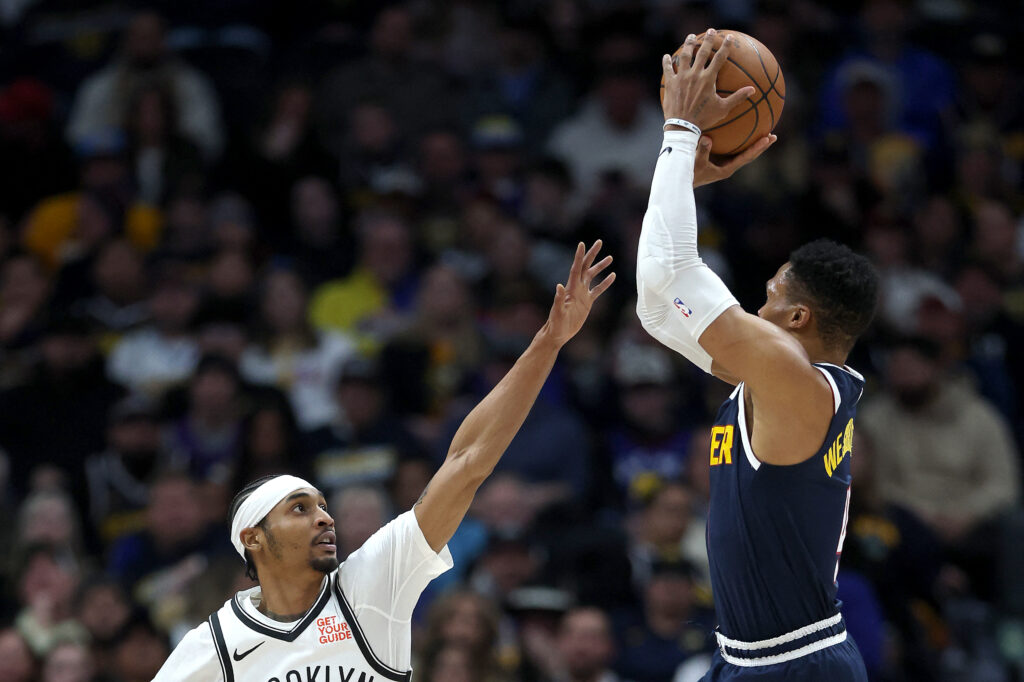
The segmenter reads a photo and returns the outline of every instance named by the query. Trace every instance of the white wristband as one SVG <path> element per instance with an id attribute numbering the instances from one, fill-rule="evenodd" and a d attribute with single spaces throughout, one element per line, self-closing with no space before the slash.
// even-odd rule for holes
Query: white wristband
<path id="1" fill-rule="evenodd" d="M 683 119 L 677 118 L 669 118 L 665 120 L 663 128 L 664 130 L 667 126 L 672 125 L 681 127 L 695 134 L 699 137 L 701 134 L 701 130 L 699 127 L 692 123 Z"/>

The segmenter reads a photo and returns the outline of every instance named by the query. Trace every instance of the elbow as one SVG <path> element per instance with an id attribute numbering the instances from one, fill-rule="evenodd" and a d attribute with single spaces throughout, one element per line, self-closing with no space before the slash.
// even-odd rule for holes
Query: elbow
<path id="1" fill-rule="evenodd" d="M 469 447 L 449 451 L 444 466 L 454 468 L 456 477 L 468 487 L 476 489 L 493 473 L 494 464 L 489 464 L 476 449 Z"/>

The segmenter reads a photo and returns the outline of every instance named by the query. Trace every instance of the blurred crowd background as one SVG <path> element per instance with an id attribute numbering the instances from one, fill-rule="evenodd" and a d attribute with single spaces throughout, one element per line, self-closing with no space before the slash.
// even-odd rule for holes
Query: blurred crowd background
<path id="1" fill-rule="evenodd" d="M 635 249 L 662 131 L 657 97 L 661 55 L 707 26 L 748 31 L 772 49 L 785 71 L 786 103 L 775 146 L 751 168 L 698 193 L 702 254 L 751 312 L 762 304 L 764 283 L 799 243 L 825 235 L 867 253 L 883 273 L 884 293 L 877 322 L 849 361 L 870 379 L 857 421 L 853 497 L 839 583 L 844 612 L 874 681 L 1007 681 L 1024 679 L 1024 525 L 1020 510 L 1020 448 L 1024 434 L 1024 70 L 1020 51 L 1024 4 L 1015 0 L 715 0 L 414 0 L 404 4 L 342 0 L 156 0 L 152 3 L 0 0 L 0 682 L 148 681 L 183 634 L 248 582 L 228 541 L 226 503 L 244 482 L 278 471 L 306 475 L 328 494 L 343 556 L 415 500 L 442 459 L 461 418 L 504 373 L 541 325 L 578 242 L 603 238 L 621 278 L 563 352 L 532 413 L 450 545 L 457 565 L 425 593 L 415 620 L 416 679 L 425 682 L 688 682 L 706 670 L 714 622 L 705 546 L 709 425 L 728 389 L 648 339 L 634 315 Z"/>

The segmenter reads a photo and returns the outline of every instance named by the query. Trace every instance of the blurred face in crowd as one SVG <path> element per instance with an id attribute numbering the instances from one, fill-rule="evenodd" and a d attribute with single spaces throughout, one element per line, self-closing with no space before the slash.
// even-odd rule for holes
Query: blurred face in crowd
<path id="1" fill-rule="evenodd" d="M 394 7 L 380 11 L 372 28 L 370 39 L 372 49 L 378 56 L 391 60 L 397 60 L 408 54 L 414 39 L 412 18 L 407 10 L 398 7 Z"/>
<path id="2" fill-rule="evenodd" d="M 272 408 L 259 409 L 250 419 L 247 437 L 247 448 L 255 460 L 269 462 L 286 459 L 288 455 L 289 440 L 287 423 L 285 415 L 278 409 Z"/>
<path id="3" fill-rule="evenodd" d="M 645 601 L 648 613 L 651 617 L 675 620 L 681 625 L 689 616 L 693 599 L 693 588 L 691 579 L 683 575 L 671 572 L 665 572 L 651 576 L 646 589 Z"/>
<path id="4" fill-rule="evenodd" d="M 897 400 L 908 409 L 915 409 L 925 406 L 934 395 L 939 383 L 941 369 L 937 361 L 932 359 L 913 347 L 904 346 L 893 349 L 889 355 L 886 367 L 886 376 L 888 384 Z"/>
<path id="5" fill-rule="evenodd" d="M 529 497 L 529 491 L 525 483 L 515 476 L 499 474 L 488 479 L 480 489 L 473 504 L 473 512 L 475 517 L 491 529 L 506 532 L 517 532 L 527 527 L 533 520 L 535 511 Z"/>
<path id="6" fill-rule="evenodd" d="M 461 141 L 458 136 L 452 133 L 443 131 L 435 131 L 426 135 L 420 143 L 420 174 L 428 184 L 436 186 L 450 185 L 460 181 L 465 171 L 465 154 Z"/>
<path id="7" fill-rule="evenodd" d="M 296 273 L 286 270 L 275 270 L 268 275 L 264 283 L 261 311 L 264 322 L 274 334 L 298 333 L 306 328 L 307 294 L 305 286 Z"/>
<path id="8" fill-rule="evenodd" d="M 94 672 L 94 663 L 88 647 L 75 643 L 64 643 L 56 646 L 48 655 L 44 664 L 42 682 L 91 682 Z"/>
<path id="9" fill-rule="evenodd" d="M 441 639 L 445 644 L 463 647 L 470 650 L 478 650 L 489 645 L 490 629 L 487 615 L 488 605 L 485 597 L 471 592 L 461 592 L 451 596 L 448 605 L 449 610 L 441 625 Z"/>
<path id="10" fill-rule="evenodd" d="M 456 271 L 448 266 L 439 265 L 428 270 L 423 279 L 419 296 L 419 313 L 424 320 L 438 325 L 453 325 L 468 319 L 472 314 L 472 307 L 470 303 L 470 294 L 465 283 Z"/>
<path id="11" fill-rule="evenodd" d="M 173 477 L 158 481 L 151 489 L 149 504 L 146 511 L 147 526 L 157 545 L 165 550 L 184 544 L 199 537 L 204 528 L 204 521 L 198 502 L 197 486 L 186 478 Z"/>
<path id="12" fill-rule="evenodd" d="M 383 493 L 373 488 L 356 487 L 339 491 L 335 496 L 330 507 L 338 518 L 345 521 L 337 528 L 339 555 L 346 556 L 360 547 L 378 530 L 387 522 L 387 506 Z"/>
<path id="13" fill-rule="evenodd" d="M 108 430 L 108 441 L 112 449 L 123 457 L 134 460 L 151 460 L 157 457 L 161 446 L 161 429 L 159 421 L 154 417 L 142 415 L 137 415 L 115 422 Z"/>
<path id="14" fill-rule="evenodd" d="M 646 540 L 657 546 L 676 545 L 680 542 L 688 527 L 692 513 L 692 499 L 690 491 L 684 486 L 679 484 L 665 484 L 643 512 L 643 530 Z"/>
<path id="15" fill-rule="evenodd" d="M 67 613 L 78 584 L 78 576 L 73 567 L 44 552 L 38 552 L 29 561 L 20 582 L 19 595 L 21 604 L 44 610 L 48 617 L 60 619 Z"/>
<path id="16" fill-rule="evenodd" d="M 14 256 L 5 262 L 0 273 L 0 301 L 5 305 L 18 305 L 32 307 L 38 306 L 44 302 L 49 290 L 48 278 L 41 265 L 32 257 L 28 255 Z"/>
<path id="17" fill-rule="evenodd" d="M 509 221 L 505 221 L 497 228 L 487 251 L 487 258 L 492 271 L 497 278 L 505 280 L 516 279 L 525 276 L 530 257 L 531 245 L 524 230 L 516 223 Z"/>
<path id="18" fill-rule="evenodd" d="M 207 275 L 207 282 L 210 292 L 214 296 L 226 299 L 241 298 L 248 294 L 254 285 L 255 275 L 251 260 L 242 250 L 234 249 L 224 249 L 217 254 L 210 264 Z"/>
<path id="19" fill-rule="evenodd" d="M 397 464 L 391 485 L 392 497 L 396 509 L 403 510 L 411 509 L 424 490 L 434 472 L 433 466 L 426 460 L 417 458 L 401 461 Z"/>
<path id="20" fill-rule="evenodd" d="M 673 395 L 672 386 L 652 383 L 644 383 L 625 387 L 620 393 L 624 413 L 629 424 L 642 431 L 654 434 L 664 433 L 672 427 L 672 415 Z"/>
<path id="21" fill-rule="evenodd" d="M 158 14 L 145 12 L 135 16 L 128 27 L 124 40 L 124 53 L 129 64 L 137 68 L 152 68 L 158 65 L 165 55 L 165 24 Z"/>
<path id="22" fill-rule="evenodd" d="M 339 383 L 336 392 L 338 403 L 350 425 L 356 429 L 365 428 L 375 423 L 381 416 L 384 410 L 384 397 L 381 389 L 374 381 L 342 379 Z"/>
<path id="23" fill-rule="evenodd" d="M 35 493 L 27 499 L 20 514 L 19 541 L 24 544 L 43 543 L 55 548 L 66 548 L 77 543 L 75 535 L 79 525 L 73 506 L 69 498 L 64 493 Z"/>
<path id="24" fill-rule="evenodd" d="M 311 176 L 297 181 L 292 189 L 292 200 L 291 204 L 293 221 L 301 237 L 310 244 L 330 244 L 336 239 L 340 214 L 338 199 L 331 185 L 323 178 Z"/>
<path id="25" fill-rule="evenodd" d="M 471 652 L 464 647 L 456 646 L 444 646 L 435 656 L 427 678 L 427 682 L 475 682 L 472 663 Z"/>
<path id="26" fill-rule="evenodd" d="M 113 657 L 115 674 L 124 682 L 147 682 L 153 679 L 169 654 L 167 643 L 163 638 L 150 631 L 147 627 L 137 626 L 132 628 L 118 644 Z"/>
<path id="27" fill-rule="evenodd" d="M 362 235 L 363 244 L 361 263 L 384 285 L 394 285 L 407 273 L 412 261 L 412 242 L 408 226 L 398 218 L 390 216 L 382 216 L 369 221 L 364 227 Z"/>
<path id="28" fill-rule="evenodd" d="M 939 252 L 948 255 L 949 251 L 955 247 L 961 231 L 959 219 L 954 205 L 948 198 L 940 196 L 932 196 L 920 209 L 915 216 L 914 226 L 915 230 L 915 241 L 927 252 Z"/>
<path id="29" fill-rule="evenodd" d="M 127 240 L 118 239 L 107 244 L 101 250 L 93 267 L 93 275 L 97 288 L 103 295 L 117 303 L 132 303 L 144 297 L 146 286 L 146 281 L 143 258 Z"/>
<path id="30" fill-rule="evenodd" d="M 185 332 L 197 308 L 199 301 L 199 295 L 195 288 L 188 284 L 172 278 L 159 283 L 156 288 L 149 302 L 150 311 L 155 325 L 164 333 L 175 334 Z"/>
<path id="31" fill-rule="evenodd" d="M 194 377 L 191 388 L 191 410 L 193 415 L 200 420 L 214 425 L 233 420 L 236 416 L 237 407 L 236 402 L 238 395 L 239 387 L 237 378 L 225 369 L 217 367 L 208 367 Z"/>
<path id="32" fill-rule="evenodd" d="M 571 679 L 590 680 L 605 669 L 610 662 L 614 651 L 614 647 L 609 619 L 601 610 L 594 608 L 580 608 L 572 611 L 565 615 L 558 632 L 557 645 Z"/>
<path id="33" fill-rule="evenodd" d="M 8 628 L 0 631 L 0 679 L 4 682 L 32 682 L 34 678 L 34 664 L 30 649 L 19 633 L 13 628 Z"/>
<path id="34" fill-rule="evenodd" d="M 91 339 L 83 334 L 66 332 L 47 335 L 42 339 L 41 348 L 43 361 L 47 368 L 57 374 L 68 374 L 73 373 L 86 367 L 95 354 L 95 346 Z"/>
<path id="35" fill-rule="evenodd" d="M 381 105 L 374 103 L 361 103 L 354 108 L 351 115 L 351 131 L 352 139 L 356 148 L 364 152 L 372 154 L 385 152 L 392 147 L 397 135 L 397 131 L 394 120 L 390 112 Z"/>
<path id="36" fill-rule="evenodd" d="M 87 629 L 94 640 L 103 643 L 110 642 L 128 620 L 131 614 L 131 606 L 122 590 L 115 584 L 98 583 L 87 588 L 81 599 L 76 618 Z"/>
<path id="37" fill-rule="evenodd" d="M 1015 260 L 1013 256 L 1017 250 L 1018 233 L 1013 214 L 1005 204 L 987 200 L 979 206 L 975 213 L 974 227 L 975 237 L 974 248 L 978 255 L 987 263 L 994 266 L 999 270 L 1001 265 L 1013 264 Z"/>

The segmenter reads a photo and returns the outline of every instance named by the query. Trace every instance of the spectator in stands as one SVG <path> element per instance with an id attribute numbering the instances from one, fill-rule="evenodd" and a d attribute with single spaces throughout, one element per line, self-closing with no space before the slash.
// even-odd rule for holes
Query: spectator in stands
<path id="1" fill-rule="evenodd" d="M 181 187 L 200 186 L 203 182 L 203 156 L 198 144 L 187 137 L 179 127 L 178 105 L 195 106 L 191 101 L 179 102 L 175 91 L 159 81 L 139 82 L 126 105 L 126 112 L 122 115 L 123 125 L 128 138 L 128 154 L 140 199 L 152 205 L 160 205 Z"/>
<path id="2" fill-rule="evenodd" d="M 343 223 L 342 207 L 335 188 L 323 177 L 308 175 L 293 183 L 289 199 L 291 228 L 286 246 L 282 249 L 294 257 L 298 268 L 310 284 L 315 287 L 347 273 L 353 265 L 354 248 L 353 239 Z"/>
<path id="3" fill-rule="evenodd" d="M 85 560 L 86 543 L 81 520 L 73 501 L 69 494 L 59 489 L 43 489 L 34 492 L 24 499 L 19 511 L 13 549 L 42 546 L 67 554 L 75 561 Z"/>
<path id="4" fill-rule="evenodd" d="M 899 341 L 890 348 L 885 367 L 886 391 L 868 400 L 860 412 L 858 424 L 869 437 L 876 453 L 876 476 L 882 501 L 905 508 L 930 529 L 946 549 L 948 556 L 969 569 L 983 595 L 991 588 L 992 535 L 999 516 L 1020 500 L 1019 456 L 1006 422 L 967 383 L 943 371 L 939 363 L 936 343 L 924 339 L 912 338 Z"/>
<path id="5" fill-rule="evenodd" d="M 390 502 L 385 492 L 380 488 L 363 485 L 357 485 L 340 489 L 331 496 L 329 508 L 336 518 L 344 519 L 344 523 L 338 527 L 338 536 L 339 552 L 351 553 L 357 549 L 378 530 L 394 517 Z"/>
<path id="6" fill-rule="evenodd" d="M 85 456 L 104 449 L 106 416 L 111 405 L 122 396 L 123 390 L 105 378 L 102 366 L 102 359 L 86 323 L 81 319 L 63 316 L 52 320 L 42 335 L 39 346 L 41 353 L 28 382 L 20 384 L 0 393 L 0 444 L 10 455 L 12 485 L 20 492 L 27 492 L 32 471 L 46 465 L 57 466 L 68 481 L 83 481 Z"/>
<path id="7" fill-rule="evenodd" d="M 332 423 L 310 432 L 304 439 L 315 478 L 327 491 L 358 484 L 383 485 L 394 477 L 401 461 L 425 455 L 422 447 L 390 410 L 388 393 L 382 383 L 383 376 L 379 362 L 370 358 L 354 357 L 345 362 L 339 371 L 334 394 L 339 409 Z M 412 499 L 418 498 L 421 488 Z"/>
<path id="8" fill-rule="evenodd" d="M 465 657 L 472 673 L 469 679 L 485 682 L 498 682 L 503 679 L 502 668 L 499 663 L 499 638 L 500 616 L 494 603 L 476 592 L 463 589 L 449 592 L 432 605 L 428 614 L 419 649 L 419 657 L 432 672 L 433 679 L 439 680 L 436 669 L 440 662 L 461 668 L 466 667 Z M 463 654 L 446 653 L 451 648 Z M 458 662 L 443 660 L 445 658 L 459 658 Z"/>
<path id="9" fill-rule="evenodd" d="M 39 544 L 26 547 L 19 558 L 16 582 L 21 609 L 14 623 L 36 657 L 43 658 L 61 641 L 86 642 L 87 634 L 84 627 L 73 619 L 73 601 L 80 579 L 78 567 L 71 553 L 63 549 Z"/>
<path id="10" fill-rule="evenodd" d="M 316 106 L 321 133 L 330 151 L 339 156 L 343 151 L 342 133 L 352 125 L 352 106 L 369 101 L 379 102 L 395 121 L 418 119 L 423 127 L 429 128 L 444 121 L 447 111 L 451 117 L 457 111 L 455 93 L 450 89 L 443 73 L 433 64 L 417 57 L 416 49 L 418 38 L 414 17 L 410 8 L 400 5 L 394 5 L 382 9 L 375 17 L 368 36 L 368 54 L 336 68 L 325 77 L 318 95 Z M 418 75 L 414 80 L 407 76 L 411 69 Z M 445 107 L 431 106 L 438 101 L 447 102 Z"/>
<path id="11" fill-rule="evenodd" d="M 242 451 L 234 472 L 233 482 L 226 491 L 228 495 L 243 488 L 248 482 L 270 475 L 280 474 L 305 475 L 307 470 L 300 432 L 294 413 L 286 396 L 275 389 L 258 392 L 253 396 L 242 426 Z"/>
<path id="12" fill-rule="evenodd" d="M 324 283 L 313 294 L 309 312 L 312 323 L 318 328 L 366 335 L 378 342 L 386 339 L 404 326 L 402 316 L 410 311 L 416 291 L 416 280 L 413 270 L 413 242 L 408 223 L 397 214 L 378 211 L 367 211 L 357 219 L 356 230 L 359 246 L 359 256 L 353 270 L 347 276 Z"/>
<path id="13" fill-rule="evenodd" d="M 116 580 L 104 574 L 97 574 L 82 582 L 75 599 L 75 619 L 85 627 L 88 632 L 93 655 L 98 668 L 104 670 L 109 668 L 112 650 L 117 641 L 117 637 L 132 616 L 133 604 L 124 590 Z"/>
<path id="14" fill-rule="evenodd" d="M 153 83 L 173 94 L 177 120 L 166 123 L 199 148 L 207 159 L 214 160 L 220 153 L 225 143 L 216 93 L 206 77 L 172 55 L 166 43 L 166 25 L 160 16 L 152 12 L 141 12 L 133 17 L 125 32 L 119 54 L 115 61 L 92 76 L 81 85 L 73 103 L 67 130 L 68 137 L 75 143 L 105 128 L 125 126 L 124 116 L 132 93 L 138 91 L 147 83 Z"/>
<path id="15" fill-rule="evenodd" d="M 634 501 L 646 498 L 663 481 L 681 478 L 685 472 L 689 453 L 690 433 L 679 422 L 677 378 L 668 355 L 660 349 L 649 346 L 625 345 L 618 350 L 614 372 L 622 417 L 608 430 L 607 441 L 612 460 L 611 465 L 618 493 L 625 500 Z"/>
<path id="16" fill-rule="evenodd" d="M 684 483 L 669 479 L 656 484 L 641 501 L 642 505 L 631 517 L 628 525 L 631 538 L 629 553 L 634 583 L 638 586 L 644 586 L 649 580 L 656 563 L 666 561 L 687 561 L 694 567 L 694 579 L 708 584 L 710 578 L 705 540 L 705 521 L 694 513 L 694 495 Z"/>
<path id="17" fill-rule="evenodd" d="M 108 335 L 111 342 L 148 319 L 149 312 L 146 303 L 149 292 L 143 256 L 127 239 L 116 238 L 107 242 L 98 250 L 91 274 L 93 296 L 80 300 L 72 306 L 75 312 L 93 321 L 97 328 Z"/>
<path id="18" fill-rule="evenodd" d="M 0 263 L 0 346 L 9 351 L 24 349 L 37 342 L 45 324 L 48 311 L 46 307 L 50 292 L 50 280 L 40 261 L 28 252 L 15 252 Z"/>
<path id="19" fill-rule="evenodd" d="M 140 392 L 156 397 L 165 390 L 189 377 L 199 359 L 197 344 L 190 325 L 200 302 L 200 293 L 179 264 L 167 263 L 158 269 L 153 291 L 148 301 L 148 307 L 151 318 L 150 323 L 125 335 L 112 349 L 107 362 L 107 372 L 111 379 L 135 392 Z"/>
<path id="20" fill-rule="evenodd" d="M 96 671 L 92 655 L 88 647 L 81 642 L 67 641 L 58 644 L 48 653 L 43 665 L 42 682 L 91 682 Z"/>
<path id="21" fill-rule="evenodd" d="M 137 613 L 125 626 L 117 636 L 109 671 L 114 678 L 122 682 L 146 682 L 152 680 L 169 653 L 166 635 L 162 632 L 143 614 Z"/>
<path id="22" fill-rule="evenodd" d="M 625 34 L 616 34 L 607 38 L 595 48 L 596 67 L 599 73 L 596 87 L 576 114 L 556 127 L 548 143 L 549 152 L 569 166 L 576 185 L 576 200 L 589 199 L 602 190 L 602 184 L 609 173 L 620 173 L 631 187 L 648 186 L 654 170 L 650 149 L 656 149 L 660 142 L 663 116 L 652 101 L 645 97 L 647 72 L 643 57 L 645 50 L 639 39 Z M 603 140 L 601 144 L 590 144 L 593 139 Z"/>
<path id="23" fill-rule="evenodd" d="M 689 658 L 707 651 L 713 646 L 709 636 L 709 628 L 701 625 L 701 619 L 694 602 L 693 567 L 684 561 L 654 563 L 650 578 L 643 590 L 643 605 L 641 609 L 623 612 L 616 618 L 615 631 L 620 634 L 620 647 L 613 667 L 623 678 L 640 682 L 662 682 L 670 680 L 679 665 Z"/>
<path id="24" fill-rule="evenodd" d="M 187 407 L 185 413 L 168 427 L 165 444 L 178 466 L 184 467 L 196 478 L 223 483 L 232 479 L 242 448 L 242 423 L 244 415 L 244 395 L 242 382 L 235 365 L 228 359 L 215 355 L 207 355 L 200 360 L 188 386 Z"/>
<path id="25" fill-rule="evenodd" d="M 299 426 L 303 431 L 325 426 L 333 418 L 336 408 L 332 399 L 332 387 L 340 367 L 356 351 L 353 342 L 345 335 L 333 330 L 315 330 L 307 319 L 307 289 L 298 272 L 284 267 L 275 267 L 264 275 L 260 290 L 258 327 L 253 341 L 241 357 L 239 368 L 243 377 L 252 383 L 277 385 L 287 392 Z"/>
<path id="26" fill-rule="evenodd" d="M 212 557 L 230 550 L 221 533 L 209 526 L 197 501 L 199 495 L 196 483 L 182 474 L 165 474 L 153 483 L 146 512 L 146 526 L 144 530 L 125 536 L 112 545 L 108 569 L 130 592 L 135 600 L 151 609 L 163 619 L 173 621 L 179 614 L 167 609 L 176 599 L 181 602 L 196 580 L 203 575 Z"/>
<path id="27" fill-rule="evenodd" d="M 570 610 L 563 616 L 555 639 L 552 643 L 555 655 L 552 659 L 553 667 L 546 671 L 546 678 L 552 682 L 619 682 L 620 678 L 609 668 L 616 655 L 616 645 L 611 620 L 605 612 L 598 608 L 581 605 Z"/>
<path id="28" fill-rule="evenodd" d="M 145 509 L 148 503 L 150 481 L 171 464 L 162 447 L 161 421 L 157 406 L 152 399 L 134 394 L 123 399 L 113 406 L 110 412 L 106 448 L 89 456 L 86 462 L 86 480 L 89 502 L 89 518 L 95 532 L 104 544 L 108 545 L 126 534 L 142 530 L 145 522 Z"/>

